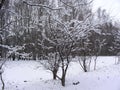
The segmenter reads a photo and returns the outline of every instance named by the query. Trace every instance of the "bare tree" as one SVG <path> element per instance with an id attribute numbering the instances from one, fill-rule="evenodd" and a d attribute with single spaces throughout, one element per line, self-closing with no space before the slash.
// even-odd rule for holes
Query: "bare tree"
<path id="1" fill-rule="evenodd" d="M 48 28 L 46 25 L 44 31 L 42 33 L 43 38 L 55 46 L 56 46 L 56 51 L 59 55 L 60 63 L 60 67 L 62 71 L 61 73 L 62 75 L 61 77 L 57 75 L 57 78 L 61 80 L 62 87 L 63 86 L 65 86 L 66 76 L 69 65 L 72 60 L 71 57 L 72 53 L 73 52 L 71 51 L 76 49 L 76 45 L 82 37 L 86 37 L 88 31 L 94 29 L 92 25 L 89 21 L 91 17 L 90 11 L 88 9 L 88 12 L 82 12 L 78 4 L 80 3 L 76 1 L 71 2 L 73 1 L 66 2 L 68 1 L 63 2 L 59 1 L 61 2 L 61 6 L 65 9 L 62 9 L 57 11 L 53 11 L 47 15 L 49 16 L 47 21 L 48 23 Z M 78 13 L 80 9 L 82 13 Z M 84 16 L 81 19 L 81 14 Z M 87 7 L 85 7 L 83 8 L 87 10 Z M 78 6 L 74 6 L 76 3 Z M 68 13 L 63 13 L 63 12 L 67 12 Z M 44 45 L 46 45 L 45 43 Z M 85 26 L 87 27 L 84 27 Z"/>
<path id="2" fill-rule="evenodd" d="M 89 42 L 88 37 L 85 39 L 81 39 L 80 42 L 80 46 L 79 47 L 80 49 L 78 53 L 79 53 L 78 56 L 79 54 L 78 59 L 79 63 L 83 71 L 86 72 L 90 71 L 90 67 L 92 59 L 92 57 L 91 50 L 93 49 L 89 48 L 89 47 L 91 43 Z"/>
<path id="3" fill-rule="evenodd" d="M 40 63 L 47 69 L 50 70 L 53 74 L 53 79 L 56 80 L 57 78 L 57 73 L 59 69 L 60 65 L 61 61 L 60 63 L 59 54 L 56 52 L 52 52 L 54 53 L 49 53 L 47 57 L 48 60 L 47 60 L 43 62 Z"/>

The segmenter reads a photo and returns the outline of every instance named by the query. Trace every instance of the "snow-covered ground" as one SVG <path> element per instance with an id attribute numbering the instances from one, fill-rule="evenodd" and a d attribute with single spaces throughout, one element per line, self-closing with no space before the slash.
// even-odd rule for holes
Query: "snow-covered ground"
<path id="1" fill-rule="evenodd" d="M 97 63 L 97 68 L 95 71 L 91 70 L 90 72 L 85 73 L 82 71 L 78 62 L 71 62 L 69 68 L 67 75 L 66 82 L 66 87 L 62 87 L 60 81 L 58 80 L 52 80 L 52 73 L 48 70 L 47 70 L 37 61 L 7 61 L 4 66 L 4 69 L 3 78 L 5 82 L 5 90 L 120 90 L 120 66 L 119 64 L 115 64 L 115 60 L 118 58 L 112 57 L 99 57 Z M 76 85 L 73 85 L 73 83 L 75 83 L 79 81 L 80 83 Z M 1 86 L 1 81 L 0 83 L 0 88 Z"/>

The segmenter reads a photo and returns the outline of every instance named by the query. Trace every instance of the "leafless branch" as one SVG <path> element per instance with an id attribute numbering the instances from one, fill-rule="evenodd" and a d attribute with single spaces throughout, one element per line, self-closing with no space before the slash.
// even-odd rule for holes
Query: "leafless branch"
<path id="1" fill-rule="evenodd" d="M 22 2 L 25 3 L 27 5 L 32 6 L 36 6 L 46 8 L 53 10 L 59 10 L 63 8 L 52 8 L 46 5 L 40 4 L 32 4 L 25 1 Z"/>
<path id="2" fill-rule="evenodd" d="M 94 1 L 92 0 L 90 2 L 86 3 L 80 3 L 76 6 L 73 6 L 68 4 L 61 0 L 59 1 L 61 2 L 65 5 L 69 7 L 74 8 L 78 6 L 84 5 L 88 5 L 92 3 Z"/>
<path id="3" fill-rule="evenodd" d="M 0 68 L 1 70 L 4 64 L 5 64 L 6 60 L 1 60 L 3 61 L 1 65 L 0 64 Z"/>

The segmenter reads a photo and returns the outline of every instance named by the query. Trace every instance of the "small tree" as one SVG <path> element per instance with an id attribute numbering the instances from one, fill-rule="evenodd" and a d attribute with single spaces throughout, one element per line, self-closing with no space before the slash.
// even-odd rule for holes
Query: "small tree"
<path id="1" fill-rule="evenodd" d="M 51 71 L 53 75 L 53 79 L 56 80 L 57 76 L 57 72 L 58 72 L 60 65 L 60 63 L 59 54 L 56 52 L 52 53 L 49 53 L 47 57 L 48 60 L 47 61 L 42 63 L 43 66 L 47 69 Z"/>
<path id="2" fill-rule="evenodd" d="M 79 2 L 75 0 L 68 0 L 66 1 L 60 0 L 58 6 L 63 7 L 63 8 L 57 11 L 51 12 L 49 15 L 48 22 L 49 27 L 44 31 L 43 35 L 47 41 L 48 41 L 54 45 L 56 46 L 56 52 L 58 52 L 60 61 L 61 62 L 60 67 L 62 71 L 61 73 L 62 75 L 61 77 L 57 75 L 58 79 L 62 80 L 61 81 L 62 86 L 65 86 L 66 76 L 69 65 L 72 60 L 71 58 L 72 52 L 72 51 L 76 49 L 76 45 L 78 44 L 80 39 L 83 37 L 88 37 L 86 36 L 88 32 L 88 31 L 94 29 L 91 22 L 92 15 L 90 10 L 86 4 L 88 4 L 88 2 L 87 1 L 83 1 Z M 86 11 L 86 12 L 84 11 L 85 9 Z M 66 13 L 63 13 L 64 12 Z"/>
<path id="3" fill-rule="evenodd" d="M 91 44 L 88 39 L 88 38 L 84 39 L 81 39 L 80 46 L 79 47 L 80 49 L 78 53 L 79 53 L 79 55 L 78 59 L 79 63 L 82 68 L 84 72 L 86 72 L 90 71 L 90 67 L 92 58 L 91 52 L 91 48 L 89 48 L 90 44 Z"/>

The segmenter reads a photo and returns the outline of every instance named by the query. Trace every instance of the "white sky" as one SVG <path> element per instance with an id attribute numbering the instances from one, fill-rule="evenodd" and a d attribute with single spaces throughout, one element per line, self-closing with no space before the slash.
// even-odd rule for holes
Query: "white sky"
<path id="1" fill-rule="evenodd" d="M 93 5 L 93 10 L 95 10 L 99 7 L 103 8 L 101 9 L 106 9 L 109 14 L 114 18 L 118 20 L 120 20 L 120 0 L 94 0 Z"/>

